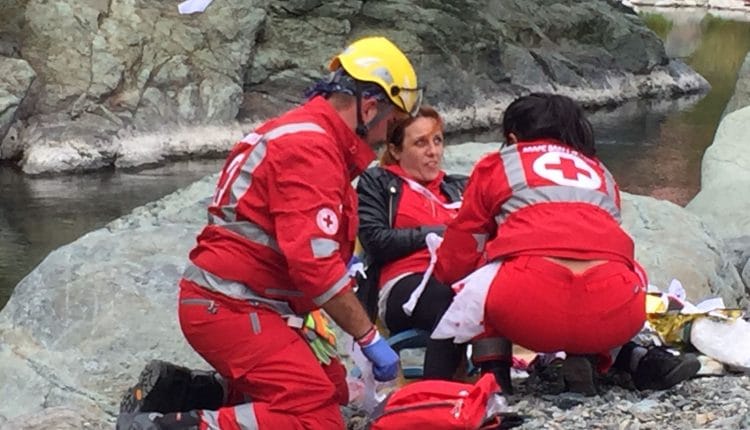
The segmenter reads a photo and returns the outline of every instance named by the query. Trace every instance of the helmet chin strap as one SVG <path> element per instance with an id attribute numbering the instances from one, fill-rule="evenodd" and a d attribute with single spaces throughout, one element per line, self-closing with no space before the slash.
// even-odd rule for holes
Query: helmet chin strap
<path id="1" fill-rule="evenodd" d="M 360 137 L 365 138 L 371 128 L 379 122 L 385 117 L 391 113 L 393 107 L 390 103 L 387 109 L 378 109 L 377 115 L 369 122 L 365 124 L 362 115 L 362 94 L 359 83 L 355 81 L 355 91 L 357 118 L 357 125 L 355 131 Z"/>
<path id="2" fill-rule="evenodd" d="M 369 126 L 364 124 L 362 116 L 362 96 L 359 84 L 355 81 L 355 87 L 356 109 L 357 121 L 356 132 L 361 138 L 365 138 L 369 130 Z"/>

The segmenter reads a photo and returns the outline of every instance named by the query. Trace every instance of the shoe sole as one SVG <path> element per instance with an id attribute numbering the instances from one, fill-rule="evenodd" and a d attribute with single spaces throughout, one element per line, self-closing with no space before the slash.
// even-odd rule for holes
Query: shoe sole
<path id="1" fill-rule="evenodd" d="M 148 395 L 157 383 L 161 375 L 162 366 L 162 362 L 155 360 L 151 360 L 145 367 L 139 376 L 138 381 L 133 387 L 131 387 L 123 398 L 120 405 L 120 413 L 152 412 L 143 410 L 144 403 Z"/>
<path id="2" fill-rule="evenodd" d="M 582 394 L 586 396 L 595 396 L 597 393 L 593 378 L 593 366 L 587 358 L 583 357 L 569 356 L 564 361 L 562 365 L 562 371 L 563 377 L 569 391 Z"/>
<path id="3" fill-rule="evenodd" d="M 669 389 L 682 382 L 695 376 L 700 369 L 701 365 L 697 358 L 696 358 L 692 360 L 684 360 L 665 376 L 664 380 L 664 384 L 656 389 L 661 390 Z"/>

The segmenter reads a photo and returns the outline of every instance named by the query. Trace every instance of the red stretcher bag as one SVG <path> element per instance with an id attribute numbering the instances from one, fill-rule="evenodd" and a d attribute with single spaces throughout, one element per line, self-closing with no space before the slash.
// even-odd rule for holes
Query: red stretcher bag
<path id="1" fill-rule="evenodd" d="M 474 384 L 435 380 L 421 381 L 410 384 L 396 391 L 385 401 L 381 412 L 376 413 L 376 417 L 371 424 L 370 430 L 415 430 L 419 429 L 446 430 L 468 429 L 472 430 L 500 428 L 501 416 L 487 409 L 494 403 L 489 400 L 501 391 L 492 374 L 486 374 Z"/>

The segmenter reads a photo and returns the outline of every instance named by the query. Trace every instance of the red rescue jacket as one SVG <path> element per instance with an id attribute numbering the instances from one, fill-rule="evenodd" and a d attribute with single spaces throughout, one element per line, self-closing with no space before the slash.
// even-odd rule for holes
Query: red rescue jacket
<path id="1" fill-rule="evenodd" d="M 499 153 L 488 155 L 476 164 L 466 189 L 463 204 L 456 218 L 449 224 L 439 251 L 435 274 L 440 281 L 451 283 L 467 275 L 485 262 L 516 255 L 535 255 L 586 260 L 599 259 L 624 262 L 635 268 L 633 240 L 620 226 L 620 199 L 618 186 L 609 172 L 598 159 L 586 156 L 557 141 L 541 140 L 503 147 Z"/>
<path id="2" fill-rule="evenodd" d="M 350 183 L 376 157 L 371 148 L 346 125 L 335 110 L 322 98 L 318 97 L 262 125 L 234 146 L 222 170 L 208 214 L 209 221 L 197 239 L 197 244 L 189 256 L 194 266 L 186 270 L 186 278 L 208 288 L 237 299 L 265 299 L 288 304 L 295 313 L 303 313 L 316 308 L 352 286 L 346 265 L 352 253 L 357 231 L 357 196 Z"/>
<path id="3" fill-rule="evenodd" d="M 394 221 L 393 228 L 399 229 L 416 228 L 423 226 L 432 226 L 445 225 L 456 215 L 457 210 L 446 206 L 450 203 L 449 198 L 442 193 L 441 186 L 445 175 L 442 171 L 438 177 L 428 184 L 421 184 L 422 188 L 412 189 L 407 180 L 417 183 L 413 178 L 398 165 L 390 165 L 383 168 L 402 178 L 402 192 Z M 429 265 L 430 256 L 425 244 L 424 247 L 402 258 L 386 264 L 382 267 L 380 275 L 380 287 L 392 279 L 405 273 L 420 273 L 425 271 Z"/>

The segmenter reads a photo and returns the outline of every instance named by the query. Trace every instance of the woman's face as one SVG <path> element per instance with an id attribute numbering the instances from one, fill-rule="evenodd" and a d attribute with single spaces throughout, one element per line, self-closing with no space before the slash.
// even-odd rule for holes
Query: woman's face
<path id="1" fill-rule="evenodd" d="M 443 129 L 436 119 L 427 117 L 419 117 L 415 121 L 405 128 L 403 144 L 400 149 L 393 144 L 389 144 L 389 150 L 391 154 L 398 162 L 402 169 L 420 182 L 430 182 L 438 176 L 442 168 L 442 162 L 444 147 Z"/>

